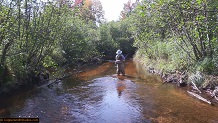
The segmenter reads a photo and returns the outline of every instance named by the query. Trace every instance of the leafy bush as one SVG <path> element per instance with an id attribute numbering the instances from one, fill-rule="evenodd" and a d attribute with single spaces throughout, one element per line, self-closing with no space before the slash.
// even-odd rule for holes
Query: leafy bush
<path id="1" fill-rule="evenodd" d="M 192 82 L 198 87 L 199 87 L 203 84 L 204 80 L 204 78 L 200 71 L 196 71 L 196 73 L 191 75 L 191 77 L 190 75 L 188 79 L 189 83 L 193 83 Z"/>
<path id="2" fill-rule="evenodd" d="M 196 70 L 204 72 L 209 74 L 213 73 L 214 69 L 215 71 L 216 66 L 211 58 L 205 58 L 204 60 L 197 63 L 196 66 Z"/>

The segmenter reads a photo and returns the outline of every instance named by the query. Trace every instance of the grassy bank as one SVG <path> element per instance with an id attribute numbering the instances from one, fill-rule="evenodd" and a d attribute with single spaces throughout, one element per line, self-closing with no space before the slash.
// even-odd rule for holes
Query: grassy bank
<path id="1" fill-rule="evenodd" d="M 153 60 L 155 59 L 150 59 L 143 55 L 138 52 L 137 52 L 134 57 L 134 60 L 140 62 L 143 66 L 146 69 L 151 73 L 157 74 L 160 75 L 161 78 L 163 78 L 163 82 L 171 83 L 175 83 L 180 86 L 183 85 L 192 87 L 192 90 L 197 93 L 207 95 L 209 98 L 210 101 L 212 98 L 216 101 L 214 102 L 218 102 L 218 76 L 212 75 L 207 74 L 199 71 L 196 71 L 188 69 L 183 69 L 186 68 L 188 67 L 184 66 L 175 66 L 175 64 L 172 64 L 168 61 L 163 59 Z M 182 69 L 178 69 L 178 68 L 182 68 Z"/>

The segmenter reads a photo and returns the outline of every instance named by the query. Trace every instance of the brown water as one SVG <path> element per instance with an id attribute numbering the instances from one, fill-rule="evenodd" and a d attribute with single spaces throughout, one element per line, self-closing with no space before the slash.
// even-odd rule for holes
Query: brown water
<path id="1" fill-rule="evenodd" d="M 212 106 L 198 100 L 188 95 L 186 91 L 171 84 L 162 84 L 161 79 L 153 75 L 149 75 L 141 69 L 142 67 L 138 64 L 135 65 L 132 61 L 126 62 L 126 69 L 127 77 L 117 77 L 114 73 L 116 69 L 114 63 L 106 63 L 101 66 L 81 74 L 80 79 L 74 80 L 70 78 L 58 84 L 51 88 L 45 86 L 33 89 L 16 95 L 8 99 L 0 99 L 0 117 L 36 117 L 40 118 L 40 123 L 147 123 L 151 122 L 168 123 L 218 123 L 218 110 L 217 106 Z"/>

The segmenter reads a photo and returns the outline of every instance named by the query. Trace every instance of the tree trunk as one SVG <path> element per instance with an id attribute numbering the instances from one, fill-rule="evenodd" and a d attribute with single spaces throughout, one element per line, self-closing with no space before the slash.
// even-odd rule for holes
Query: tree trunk
<path id="1" fill-rule="evenodd" d="M 2 74 L 2 78 L 1 76 L 2 80 L 2 82 L 3 84 L 6 80 L 7 75 L 8 77 L 8 71 L 6 63 L 5 65 L 7 51 L 11 45 L 14 41 L 15 40 L 9 40 L 9 41 L 4 47 L 2 51 L 2 55 L 0 64 L 3 69 Z"/>

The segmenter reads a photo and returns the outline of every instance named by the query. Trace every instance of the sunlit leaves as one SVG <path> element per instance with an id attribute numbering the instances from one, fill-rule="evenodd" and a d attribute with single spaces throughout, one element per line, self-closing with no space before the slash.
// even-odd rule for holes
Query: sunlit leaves
<path id="1" fill-rule="evenodd" d="M 46 3 L 44 6 L 40 6 L 32 1 L 24 1 L 16 4 L 11 8 L 3 4 L 0 5 L 0 22 L 0 50 L 4 51 L 4 55 L 1 54 L 0 60 L 4 61 L 5 65 L 9 67 L 12 72 L 17 73 L 14 75 L 18 78 L 28 77 L 26 75 L 32 71 L 39 72 L 37 69 L 40 66 L 48 67 L 52 66 L 63 65 L 67 63 L 77 65 L 77 63 L 81 61 L 86 62 L 91 61 L 93 57 L 97 57 L 99 54 L 95 47 L 96 40 L 100 40 L 96 32 L 97 27 L 93 19 L 88 18 L 84 19 L 75 12 L 78 8 L 73 10 L 60 1 Z M 96 14 L 100 13 L 102 9 L 96 9 Z M 91 5 L 88 10 L 93 9 Z M 97 36 L 93 37 L 94 33 Z M 18 0 L 13 2 L 19 2 Z M 98 15 L 99 17 L 102 15 Z"/>
<path id="2" fill-rule="evenodd" d="M 193 1 L 185 0 L 158 0 L 152 1 L 144 0 L 136 9 L 136 14 L 133 15 L 135 22 L 131 24 L 133 25 L 133 30 L 135 37 L 135 46 L 139 47 L 139 50 L 145 50 L 144 54 L 148 56 L 152 56 L 158 57 L 156 53 L 159 52 L 166 52 L 160 50 L 157 45 L 160 42 L 165 41 L 169 42 L 173 38 L 175 42 L 174 47 L 178 47 L 177 51 L 178 50 L 183 53 L 191 59 L 195 61 L 200 61 L 207 57 L 212 57 L 217 54 L 212 53 L 214 47 L 217 47 L 217 32 L 217 6 L 218 2 L 213 0 L 205 1 L 207 0 L 191 0 Z M 177 59 L 179 64 L 179 61 L 176 57 L 176 55 L 171 54 L 171 59 Z"/>

